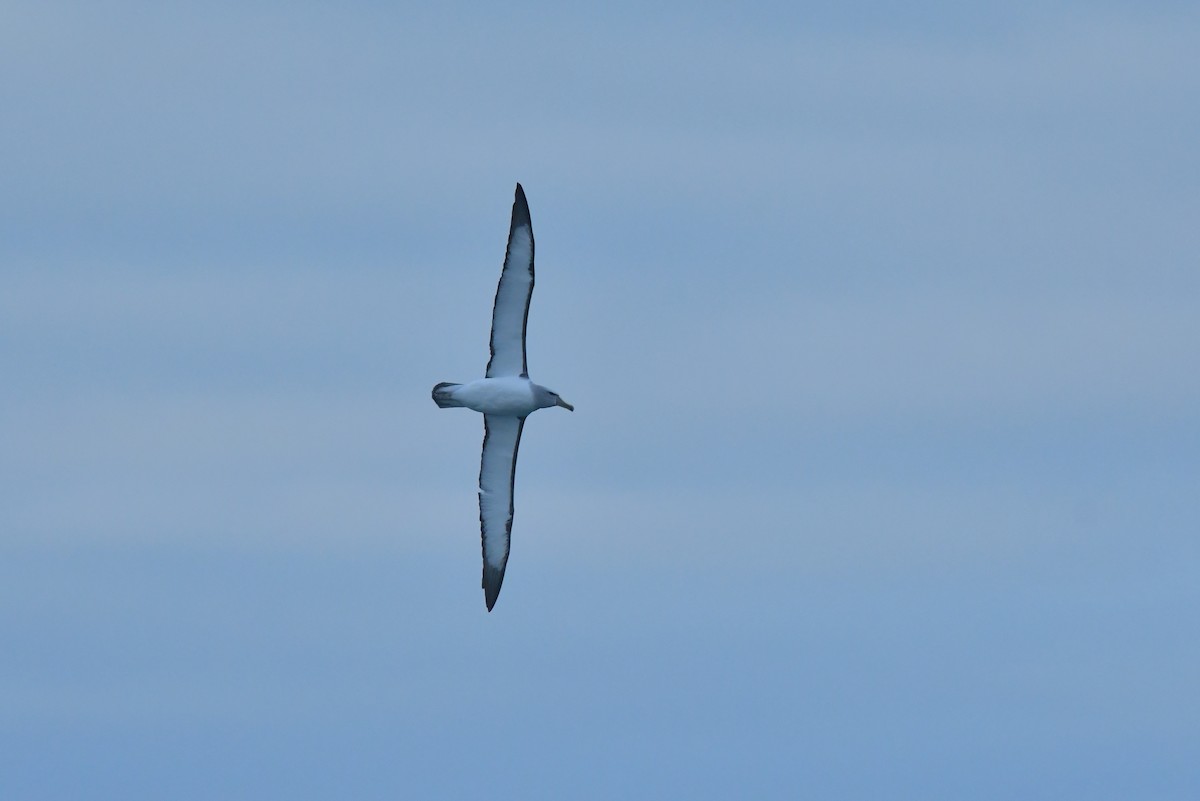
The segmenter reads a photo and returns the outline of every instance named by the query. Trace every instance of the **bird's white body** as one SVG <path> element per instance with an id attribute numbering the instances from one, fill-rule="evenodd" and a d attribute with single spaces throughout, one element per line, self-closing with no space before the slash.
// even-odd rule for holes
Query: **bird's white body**
<path id="1" fill-rule="evenodd" d="M 542 407 L 537 401 L 536 385 L 528 378 L 512 376 L 503 376 L 491 378 L 482 378 L 462 385 L 451 390 L 451 397 L 466 407 L 482 413 L 510 417 L 523 417 Z"/>

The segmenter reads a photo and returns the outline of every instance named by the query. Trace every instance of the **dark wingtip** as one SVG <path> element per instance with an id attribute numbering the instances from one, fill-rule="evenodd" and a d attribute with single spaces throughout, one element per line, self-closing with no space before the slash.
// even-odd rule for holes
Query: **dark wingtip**
<path id="1" fill-rule="evenodd" d="M 521 184 L 517 183 L 515 193 L 512 215 L 512 227 L 516 228 L 521 226 L 530 224 L 530 214 L 526 198 Z"/>
<path id="2" fill-rule="evenodd" d="M 494 568 L 485 563 L 483 571 L 482 584 L 485 594 L 485 600 L 488 612 L 491 612 L 497 600 L 500 591 L 504 576 L 504 570 Z"/>

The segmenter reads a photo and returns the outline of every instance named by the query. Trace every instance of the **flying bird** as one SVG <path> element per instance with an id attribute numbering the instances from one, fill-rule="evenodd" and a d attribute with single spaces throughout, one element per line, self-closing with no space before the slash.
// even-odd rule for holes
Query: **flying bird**
<path id="1" fill-rule="evenodd" d="M 529 380 L 526 353 L 526 331 L 530 301 L 534 285 L 534 239 L 528 206 L 523 188 L 517 183 L 505 258 L 495 297 L 490 340 L 490 358 L 484 378 L 463 384 L 441 382 L 432 389 L 432 398 L 440 408 L 465 407 L 484 414 L 484 434 L 479 482 L 479 500 L 483 563 L 482 586 L 489 613 L 495 605 L 502 584 L 509 553 L 514 508 L 513 495 L 518 448 L 526 416 L 539 409 L 559 406 L 573 412 L 574 408 L 553 391 Z"/>

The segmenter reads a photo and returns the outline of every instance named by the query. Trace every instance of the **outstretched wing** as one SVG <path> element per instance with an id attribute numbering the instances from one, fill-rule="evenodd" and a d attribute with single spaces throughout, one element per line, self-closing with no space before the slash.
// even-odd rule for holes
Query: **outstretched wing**
<path id="1" fill-rule="evenodd" d="M 486 373 L 486 377 L 515 376 L 528 376 L 525 341 L 529 304 L 534 285 L 534 241 L 528 205 L 522 188 L 519 182 L 516 187 L 505 260 L 495 297 L 490 342 L 490 359 Z"/>
<path id="2" fill-rule="evenodd" d="M 482 585 L 488 610 L 492 610 L 500 590 L 510 549 L 510 539 L 513 516 L 513 490 L 518 449 L 525 418 L 494 415 L 484 415 L 485 429 L 479 483 L 479 499 L 482 542 L 483 568 Z"/>

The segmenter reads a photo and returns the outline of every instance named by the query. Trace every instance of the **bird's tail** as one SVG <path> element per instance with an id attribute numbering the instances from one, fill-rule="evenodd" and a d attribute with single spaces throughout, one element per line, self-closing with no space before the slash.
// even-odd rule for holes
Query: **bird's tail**
<path id="1" fill-rule="evenodd" d="M 453 398 L 453 390 L 462 385 L 455 383 L 443 382 L 436 385 L 432 391 L 432 397 L 435 402 L 440 408 L 460 407 L 465 405 Z"/>

